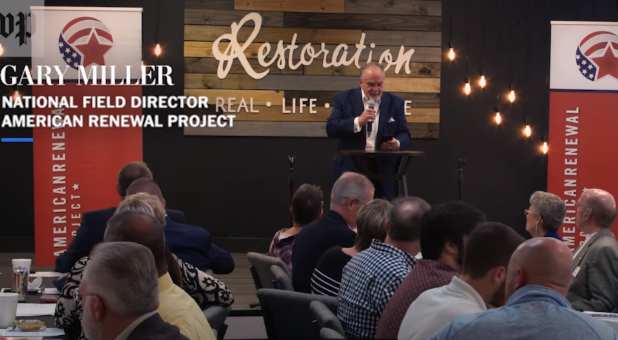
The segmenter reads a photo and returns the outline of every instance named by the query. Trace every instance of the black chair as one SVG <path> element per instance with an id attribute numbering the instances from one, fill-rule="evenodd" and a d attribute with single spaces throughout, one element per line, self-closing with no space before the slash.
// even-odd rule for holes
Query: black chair
<path id="1" fill-rule="evenodd" d="M 337 332 L 342 336 L 345 336 L 345 332 L 343 328 L 334 311 L 332 310 L 326 305 L 321 301 L 314 300 L 310 303 L 309 307 L 320 328 L 329 328 Z"/>
<path id="2" fill-rule="evenodd" d="M 230 311 L 229 309 L 221 306 L 211 306 L 206 308 L 203 312 L 211 327 L 216 334 L 218 340 L 223 340 L 228 327 L 225 321 Z"/>
<path id="3" fill-rule="evenodd" d="M 277 265 L 273 265 L 270 267 L 273 278 L 274 276 L 273 283 L 273 288 L 293 291 L 294 290 L 291 278 L 286 271 Z"/>
<path id="4" fill-rule="evenodd" d="M 295 339 L 317 339 L 320 335 L 320 329 L 317 322 L 309 309 L 309 304 L 313 301 L 320 301 L 333 310 L 336 310 L 337 301 L 335 297 L 310 294 L 292 291 L 276 289 L 258 289 L 257 295 L 261 305 L 268 338 L 272 340 Z"/>
<path id="5" fill-rule="evenodd" d="M 273 283 L 275 279 L 270 268 L 273 264 L 279 266 L 289 275 L 289 274 L 285 265 L 281 259 L 263 254 L 252 252 L 248 252 L 247 255 L 250 265 L 250 269 L 256 288 L 256 289 L 267 288 L 274 288 Z"/>

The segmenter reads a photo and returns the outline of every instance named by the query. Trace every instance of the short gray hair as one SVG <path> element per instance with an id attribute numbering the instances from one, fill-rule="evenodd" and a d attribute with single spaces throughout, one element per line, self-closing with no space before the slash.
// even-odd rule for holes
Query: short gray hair
<path id="1" fill-rule="evenodd" d="M 142 245 L 131 242 L 108 242 L 97 245 L 93 250 L 84 272 L 83 281 L 87 282 L 89 292 L 96 294 L 105 302 L 105 306 L 121 316 L 138 316 L 156 310 L 159 304 L 158 275 L 153 256 L 149 249 Z"/>
<path id="2" fill-rule="evenodd" d="M 616 205 L 615 200 L 612 194 L 602 189 L 594 188 L 585 188 L 582 193 L 581 197 L 584 198 L 580 201 L 584 207 L 590 209 L 592 218 L 601 228 L 609 228 L 615 220 L 616 214 Z"/>
<path id="3" fill-rule="evenodd" d="M 127 196 L 123 201 L 121 201 L 114 214 L 118 214 L 126 211 L 139 212 L 149 215 L 157 219 L 159 223 L 166 224 L 165 217 L 166 214 L 161 201 L 157 196 L 143 192 L 138 193 Z"/>
<path id="4" fill-rule="evenodd" d="M 336 205 L 343 204 L 346 199 L 355 199 L 364 204 L 373 198 L 368 195 L 369 191 L 374 189 L 373 185 L 365 175 L 352 172 L 345 172 L 334 183 L 331 193 L 331 208 L 334 204 Z"/>
<path id="5" fill-rule="evenodd" d="M 558 196 L 552 193 L 541 191 L 536 191 L 530 197 L 529 201 L 531 208 L 543 219 L 543 228 L 547 230 L 555 230 L 562 224 L 566 209 L 564 201 Z"/>

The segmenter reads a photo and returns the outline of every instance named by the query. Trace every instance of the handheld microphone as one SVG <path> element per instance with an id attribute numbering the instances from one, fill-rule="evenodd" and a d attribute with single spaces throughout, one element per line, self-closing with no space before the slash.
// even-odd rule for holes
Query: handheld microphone
<path id="1" fill-rule="evenodd" d="M 375 100 L 373 99 L 369 99 L 367 102 L 367 108 L 370 109 L 375 110 L 375 108 L 377 104 Z M 370 119 L 367 124 L 367 130 L 370 134 L 372 131 L 373 119 Z"/>

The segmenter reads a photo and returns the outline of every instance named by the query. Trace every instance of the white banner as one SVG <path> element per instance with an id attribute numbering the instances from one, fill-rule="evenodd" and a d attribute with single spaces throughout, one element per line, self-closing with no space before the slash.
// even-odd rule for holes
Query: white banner
<path id="1" fill-rule="evenodd" d="M 90 72 L 92 67 L 98 66 L 107 66 L 105 78 L 125 78 L 127 69 L 133 79 L 139 77 L 142 60 L 141 50 L 142 42 L 142 29 L 141 8 L 116 8 L 78 7 L 31 7 L 33 31 L 32 36 L 32 64 L 35 68 L 40 65 L 53 67 L 57 66 L 66 71 L 64 79 L 78 79 L 78 68 L 83 67 L 85 72 Z M 115 76 L 110 75 L 111 70 L 110 65 L 115 67 Z M 104 70 L 98 67 L 98 78 Z M 52 75 L 56 80 L 57 76 L 52 71 Z"/>
<path id="2" fill-rule="evenodd" d="M 30 6 L 43 5 L 43 0 L 2 0 L 0 3 L 0 44 L 2 48 L 2 57 L 29 57 L 31 49 L 30 43 L 31 29 L 31 23 Z"/>
<path id="3" fill-rule="evenodd" d="M 551 54 L 550 89 L 583 90 L 606 90 L 613 91 L 618 90 L 618 23 L 612 22 L 561 22 L 553 21 L 551 29 Z"/>

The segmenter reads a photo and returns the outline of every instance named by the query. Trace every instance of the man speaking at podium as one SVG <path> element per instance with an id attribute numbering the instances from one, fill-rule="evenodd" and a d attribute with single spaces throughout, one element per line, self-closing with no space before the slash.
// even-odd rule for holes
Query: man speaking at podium
<path id="1" fill-rule="evenodd" d="M 411 139 L 404 113 L 404 103 L 403 99 L 395 95 L 383 91 L 385 75 L 384 71 L 378 64 L 370 63 L 361 69 L 360 88 L 352 89 L 338 93 L 333 99 L 332 112 L 327 122 L 326 128 L 328 137 L 339 139 L 338 150 L 396 151 L 409 146 Z M 363 172 L 368 171 L 377 175 L 381 180 L 372 179 L 376 187 L 376 197 L 394 198 L 396 193 L 395 182 L 395 177 L 400 157 L 393 155 L 370 157 L 361 157 L 359 162 L 355 163 L 352 156 L 337 155 L 335 161 L 333 182 L 345 171 Z M 367 169 L 358 169 L 358 166 Z"/>

